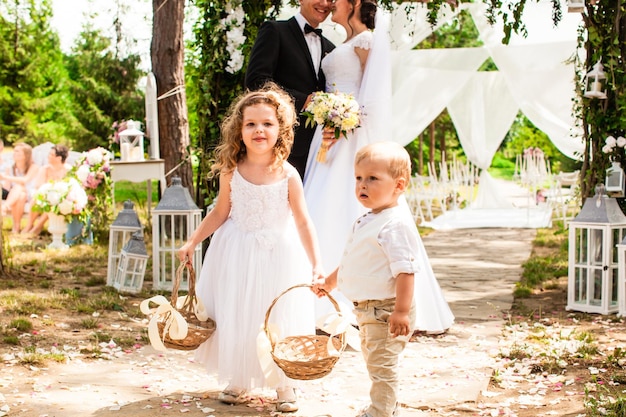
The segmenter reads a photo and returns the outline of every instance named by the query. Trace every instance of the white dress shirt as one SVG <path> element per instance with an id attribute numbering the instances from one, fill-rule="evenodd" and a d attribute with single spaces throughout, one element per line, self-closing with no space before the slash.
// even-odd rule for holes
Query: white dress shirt
<path id="1" fill-rule="evenodd" d="M 321 60 L 321 38 L 317 34 L 313 32 L 306 34 L 304 31 L 304 27 L 307 22 L 305 18 L 299 13 L 295 15 L 295 17 L 303 33 L 309 49 L 316 73 L 316 76 L 319 72 Z"/>

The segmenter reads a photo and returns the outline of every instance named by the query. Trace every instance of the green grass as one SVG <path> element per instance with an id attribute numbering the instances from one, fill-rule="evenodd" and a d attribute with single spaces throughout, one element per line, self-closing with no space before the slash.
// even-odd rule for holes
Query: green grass
<path id="1" fill-rule="evenodd" d="M 124 201 L 129 200 L 135 204 L 135 211 L 146 210 L 147 196 L 147 182 L 140 182 L 136 183 L 127 181 L 117 181 L 114 185 L 114 194 L 115 204 L 121 208 Z M 151 185 L 152 204 L 159 202 L 159 182 L 152 180 Z"/>
<path id="2" fill-rule="evenodd" d="M 557 279 L 567 275 L 568 271 L 568 243 L 567 234 L 557 222 L 550 228 L 538 229 L 533 245 L 538 248 L 542 247 L 551 249 L 548 254 L 540 256 L 533 252 L 528 260 L 522 265 L 523 269 L 521 280 L 516 283 L 516 287 L 514 291 L 514 296 L 520 298 L 528 298 L 532 293 L 533 289 L 540 288 L 554 287 Z"/>

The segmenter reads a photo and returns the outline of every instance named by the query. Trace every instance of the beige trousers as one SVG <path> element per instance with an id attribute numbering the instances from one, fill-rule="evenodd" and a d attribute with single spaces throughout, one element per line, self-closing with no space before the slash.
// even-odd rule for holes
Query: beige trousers
<path id="1" fill-rule="evenodd" d="M 370 378 L 372 382 L 370 392 L 371 404 L 366 413 L 373 417 L 391 417 L 397 415 L 398 366 L 399 356 L 404 349 L 411 335 L 394 338 L 389 331 L 388 319 L 395 307 L 395 299 L 371 300 L 355 303 L 354 311 L 360 332 L 362 353 L 365 360 Z M 415 318 L 415 306 L 412 306 L 410 314 L 411 324 Z"/>

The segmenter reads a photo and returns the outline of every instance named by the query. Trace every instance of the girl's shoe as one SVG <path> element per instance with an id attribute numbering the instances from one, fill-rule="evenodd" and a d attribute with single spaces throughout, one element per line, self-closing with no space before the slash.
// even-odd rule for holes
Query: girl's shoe
<path id="1" fill-rule="evenodd" d="M 218 395 L 218 400 L 226 404 L 232 404 L 230 405 L 241 404 L 247 401 L 245 397 L 246 391 L 242 389 L 237 389 L 228 387 Z"/>
<path id="2" fill-rule="evenodd" d="M 277 390 L 277 398 L 276 411 L 281 412 L 293 412 L 298 411 L 297 397 L 294 388 L 288 388 L 283 390 Z"/>

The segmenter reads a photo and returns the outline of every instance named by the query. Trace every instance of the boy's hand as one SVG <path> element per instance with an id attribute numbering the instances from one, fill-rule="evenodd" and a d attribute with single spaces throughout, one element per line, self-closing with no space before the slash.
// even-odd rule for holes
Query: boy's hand
<path id="1" fill-rule="evenodd" d="M 393 337 L 401 336 L 405 336 L 409 334 L 411 330 L 410 327 L 410 322 L 408 313 L 397 312 L 395 310 L 391 315 L 389 319 L 389 330 Z"/>

